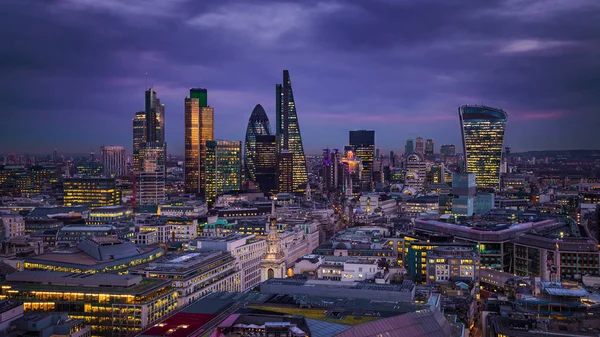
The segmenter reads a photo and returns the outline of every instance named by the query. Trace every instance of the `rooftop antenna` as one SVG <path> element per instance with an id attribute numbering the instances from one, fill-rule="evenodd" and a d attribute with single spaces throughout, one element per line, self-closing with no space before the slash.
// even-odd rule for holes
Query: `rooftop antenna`
<path id="1" fill-rule="evenodd" d="M 146 81 L 146 89 L 144 90 L 148 90 L 148 72 L 145 73 Z"/>

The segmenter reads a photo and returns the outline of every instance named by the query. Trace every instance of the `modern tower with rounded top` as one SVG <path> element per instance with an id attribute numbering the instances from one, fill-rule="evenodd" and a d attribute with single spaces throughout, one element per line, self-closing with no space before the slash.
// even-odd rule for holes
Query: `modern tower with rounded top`
<path id="1" fill-rule="evenodd" d="M 271 131 L 269 121 L 265 111 L 261 104 L 257 104 L 254 108 L 249 119 L 245 137 L 244 152 L 244 164 L 246 179 L 256 182 L 256 136 L 267 136 L 271 135 Z"/>
<path id="2" fill-rule="evenodd" d="M 500 109 L 485 106 L 469 105 L 464 105 L 459 107 L 459 115 L 460 119 L 465 160 L 465 165 L 467 172 L 476 174 L 476 186 L 480 188 L 492 188 L 496 189 L 499 187 L 500 167 L 502 156 L 503 143 L 506 124 L 508 119 L 508 114 L 504 111 Z"/>

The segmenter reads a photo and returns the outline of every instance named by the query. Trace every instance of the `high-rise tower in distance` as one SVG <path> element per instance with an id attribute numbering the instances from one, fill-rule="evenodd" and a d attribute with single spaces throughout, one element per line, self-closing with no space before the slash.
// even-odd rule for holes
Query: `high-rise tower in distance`
<path id="1" fill-rule="evenodd" d="M 484 106 L 464 105 L 458 109 L 462 132 L 463 147 L 465 158 L 465 165 L 467 172 L 476 174 L 475 179 L 477 187 L 486 188 L 498 188 L 504 135 L 508 115 L 504 110 Z"/>
<path id="2" fill-rule="evenodd" d="M 137 172 L 141 170 L 140 164 L 141 160 L 140 155 L 140 151 L 146 141 L 146 115 L 145 111 L 138 111 L 133 119 L 133 171 Z"/>
<path id="3" fill-rule="evenodd" d="M 415 152 L 416 152 L 422 155 L 424 154 L 424 142 L 423 138 L 419 136 L 419 137 L 416 138 Z"/>
<path id="4" fill-rule="evenodd" d="M 414 141 L 412 139 L 408 139 L 405 146 L 405 154 L 408 155 L 412 154 L 414 151 Z"/>
<path id="5" fill-rule="evenodd" d="M 277 169 L 278 168 L 276 146 L 276 137 L 273 135 L 256 135 L 255 154 L 255 160 L 254 164 L 255 166 L 256 182 L 261 192 L 272 195 L 277 193 L 278 184 Z"/>
<path id="6" fill-rule="evenodd" d="M 427 139 L 425 145 L 425 153 L 423 153 L 427 156 L 433 156 L 434 152 L 434 143 L 433 139 Z"/>
<path id="7" fill-rule="evenodd" d="M 125 176 L 126 172 L 126 152 L 124 146 L 101 146 L 101 159 L 103 164 L 104 170 L 104 175 L 107 177 L 120 177 Z"/>
<path id="8" fill-rule="evenodd" d="M 134 122 L 134 167 L 134 171 L 143 171 L 143 166 L 140 161 L 145 157 L 145 152 L 149 151 L 153 153 L 158 152 L 157 165 L 166 170 L 166 149 L 167 145 L 165 139 L 165 109 L 164 104 L 161 104 L 156 92 L 151 87 L 145 91 L 145 108 L 143 112 L 145 119 L 142 124 L 141 113 L 137 113 Z M 136 127 L 145 131 L 145 138 L 139 145 L 139 149 L 136 157 L 135 149 Z M 140 120 L 136 121 L 139 117 Z"/>
<path id="9" fill-rule="evenodd" d="M 257 182 L 256 170 L 257 150 L 257 136 L 267 136 L 271 135 L 271 131 L 269 121 L 264 109 L 260 104 L 257 104 L 253 110 L 249 119 L 245 137 L 244 152 L 244 170 L 245 178 L 251 181 Z"/>
<path id="10" fill-rule="evenodd" d="M 373 165 L 375 152 L 375 131 L 368 130 L 349 131 L 349 144 L 354 150 L 355 155 L 361 159 L 362 165 L 362 169 L 360 181 L 360 190 L 363 192 L 370 192 L 372 188 Z"/>
<path id="11" fill-rule="evenodd" d="M 285 184 L 280 186 L 280 192 L 302 192 L 308 180 L 306 162 L 294 98 L 288 69 L 283 71 L 283 84 L 276 84 L 276 108 L 277 126 L 276 130 L 277 146 L 277 151 L 280 156 L 279 160 L 280 164 L 279 172 L 286 175 Z M 287 190 L 288 175 L 287 171 L 282 173 L 282 170 L 291 170 L 291 190 Z M 291 156 L 291 162 L 288 164 L 289 159 L 288 156 Z M 285 165 L 280 165 L 283 159 Z M 280 155 L 286 153 L 283 157 Z M 283 186 L 285 190 L 281 190 Z"/>
<path id="12" fill-rule="evenodd" d="M 208 106 L 207 95 L 207 90 L 203 88 L 190 88 L 190 96 L 185 98 L 184 125 L 185 167 L 185 192 L 199 195 L 206 199 L 206 142 L 214 140 L 214 109 Z"/>

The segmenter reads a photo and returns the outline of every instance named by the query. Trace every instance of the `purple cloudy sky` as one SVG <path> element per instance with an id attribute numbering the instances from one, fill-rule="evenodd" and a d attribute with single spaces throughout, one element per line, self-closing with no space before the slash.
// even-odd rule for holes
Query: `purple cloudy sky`
<path id="1" fill-rule="evenodd" d="M 483 104 L 505 109 L 510 115 L 505 142 L 516 150 L 600 148 L 600 0 L 341 0 L 337 1 L 111 0 L 4 0 L 0 17 L 0 108 L 2 112 L 0 152 L 50 153 L 55 146 L 62 153 L 97 151 L 99 145 L 118 144 L 131 148 L 131 119 L 135 111 L 142 109 L 146 71 L 166 108 L 167 137 L 170 153 L 183 153 L 183 100 L 191 86 L 201 86 L 209 89 L 209 103 L 215 108 L 216 138 L 242 140 L 250 113 L 256 103 L 262 103 L 274 125 L 275 83 L 281 82 L 282 68 L 290 70 L 306 152 L 315 154 L 323 147 L 341 148 L 348 141 L 348 129 L 375 129 L 377 146 L 385 150 L 403 150 L 406 139 L 421 136 L 435 139 L 437 152 L 441 143 L 460 143 L 457 107 L 462 104 Z"/>

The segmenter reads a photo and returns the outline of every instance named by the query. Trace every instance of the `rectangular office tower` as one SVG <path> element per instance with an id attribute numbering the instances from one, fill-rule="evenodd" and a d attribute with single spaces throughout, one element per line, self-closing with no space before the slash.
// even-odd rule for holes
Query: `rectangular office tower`
<path id="1" fill-rule="evenodd" d="M 206 200 L 213 203 L 217 196 L 233 191 L 237 191 L 241 189 L 242 176 L 241 155 L 242 152 L 241 141 L 215 140 L 208 140 L 206 144 Z"/>
<path id="2" fill-rule="evenodd" d="M 255 135 L 255 152 L 254 165 L 256 181 L 261 192 L 271 195 L 276 194 L 278 189 L 277 168 L 276 135 Z"/>
<path id="3" fill-rule="evenodd" d="M 136 172 L 140 171 L 140 151 L 143 145 L 146 141 L 146 117 L 145 111 L 137 111 L 133 120 L 133 171 Z"/>
<path id="4" fill-rule="evenodd" d="M 454 173 L 452 179 L 452 192 L 453 196 L 452 201 L 452 214 L 460 216 L 472 216 L 474 211 L 474 199 L 476 192 L 476 175 L 473 173 Z"/>
<path id="5" fill-rule="evenodd" d="M 360 158 L 362 163 L 362 168 L 360 184 L 361 191 L 366 192 L 370 192 L 373 188 L 373 166 L 375 150 L 375 131 L 368 130 L 349 131 L 349 138 L 350 146 L 353 147 L 355 155 Z"/>
<path id="6" fill-rule="evenodd" d="M 477 106 L 465 105 L 458 108 L 462 132 L 463 147 L 465 158 L 465 164 L 467 172 L 476 174 L 476 184 L 478 188 L 491 188 L 495 189 L 499 188 L 499 181 L 504 135 L 508 115 L 504 110 L 483 106 Z"/>
<path id="7" fill-rule="evenodd" d="M 104 169 L 104 175 L 107 177 L 120 177 L 125 176 L 126 172 L 126 152 L 123 146 L 101 146 L 101 156 Z"/>
<path id="8" fill-rule="evenodd" d="M 206 142 L 214 140 L 214 109 L 208 106 L 207 101 L 207 90 L 203 88 L 190 88 L 190 96 L 185 98 L 184 125 L 185 163 L 185 192 L 199 195 L 206 199 Z"/>

